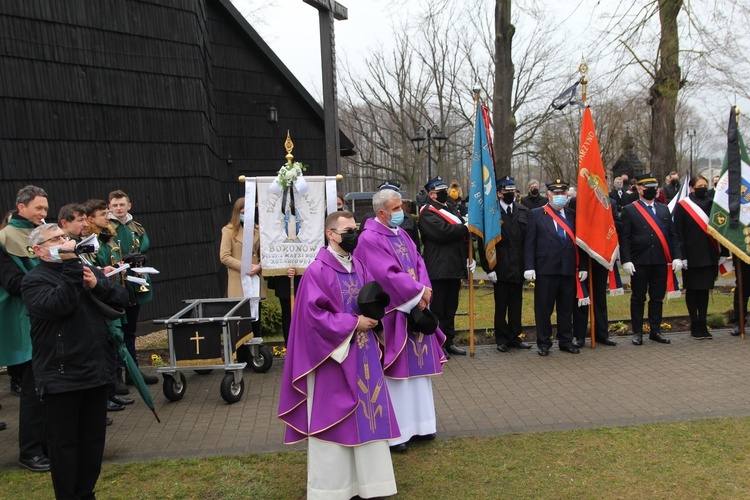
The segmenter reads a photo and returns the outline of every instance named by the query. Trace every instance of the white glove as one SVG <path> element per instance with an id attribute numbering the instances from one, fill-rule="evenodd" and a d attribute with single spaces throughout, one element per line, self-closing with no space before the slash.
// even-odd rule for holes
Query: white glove
<path id="1" fill-rule="evenodd" d="M 625 262 L 627 263 L 623 263 L 622 267 L 625 272 L 629 275 L 631 276 L 636 272 L 634 266 L 632 262 Z"/>
<path id="2" fill-rule="evenodd" d="M 473 273 L 475 272 L 476 266 L 476 260 L 472 260 L 470 264 L 468 258 L 467 260 L 466 265 L 470 272 Z"/>
<path id="3" fill-rule="evenodd" d="M 494 283 L 497 283 L 497 277 L 496 272 L 492 271 L 493 272 L 488 273 L 487 276 L 490 281 Z"/>
<path id="4" fill-rule="evenodd" d="M 524 272 L 524 279 L 528 281 L 533 281 L 536 279 L 536 275 L 535 270 L 528 270 Z"/>
<path id="5" fill-rule="evenodd" d="M 724 256 L 720 256 L 719 258 L 718 265 L 720 266 L 724 264 L 728 261 L 728 258 Z"/>
<path id="6" fill-rule="evenodd" d="M 672 265 L 671 263 L 674 272 L 677 272 L 681 270 L 683 266 L 682 261 L 681 259 L 676 259 L 672 261 Z"/>
<path id="7" fill-rule="evenodd" d="M 580 281 L 582 282 L 586 280 L 588 276 L 588 272 L 586 271 L 579 271 L 578 276 Z"/>
<path id="8" fill-rule="evenodd" d="M 688 269 L 688 261 L 686 260 L 682 260 L 682 270 L 684 270 Z"/>

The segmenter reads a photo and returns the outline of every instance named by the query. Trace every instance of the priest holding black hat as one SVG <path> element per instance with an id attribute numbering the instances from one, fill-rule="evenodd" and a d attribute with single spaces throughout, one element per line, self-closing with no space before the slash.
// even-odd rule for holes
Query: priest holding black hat
<path id="1" fill-rule="evenodd" d="M 467 279 L 469 232 L 467 227 L 455 208 L 447 203 L 448 197 L 448 185 L 439 176 L 426 183 L 425 188 L 429 196 L 429 201 L 420 209 L 419 228 L 424 248 L 423 256 L 433 291 L 432 305 L 431 309 L 439 319 L 440 328 L 447 338 L 443 347 L 447 355 L 466 355 L 466 350 L 454 345 L 455 329 L 455 314 L 457 310 L 462 279 Z M 473 260 L 470 268 L 473 273 L 476 264 Z"/>
<path id="2" fill-rule="evenodd" d="M 410 439 L 434 439 L 436 431 L 436 418 L 431 377 L 443 372 L 441 364 L 446 360 L 441 347 L 446 338 L 434 322 L 430 327 L 430 303 L 433 296 L 432 287 L 425 263 L 412 240 L 400 226 L 407 216 L 401 206 L 401 195 L 397 190 L 383 189 L 373 196 L 373 208 L 377 217 L 366 222 L 353 256 L 366 263 L 368 270 L 391 299 L 382 321 L 385 350 L 383 362 L 386 382 L 401 433 L 400 437 L 389 441 L 392 451 L 405 451 Z"/>

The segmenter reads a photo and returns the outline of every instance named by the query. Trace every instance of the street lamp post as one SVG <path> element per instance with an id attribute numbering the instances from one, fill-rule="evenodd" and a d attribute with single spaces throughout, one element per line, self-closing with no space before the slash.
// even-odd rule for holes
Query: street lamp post
<path id="1" fill-rule="evenodd" d="M 439 153 L 443 148 L 448 139 L 436 125 L 432 125 L 429 127 L 425 127 L 424 125 L 420 125 L 415 136 L 410 139 L 414 145 L 418 153 L 420 153 L 424 142 L 426 139 L 427 143 L 428 169 L 427 182 L 432 178 L 432 162 L 431 149 L 433 140 Z"/>
<path id="2" fill-rule="evenodd" d="M 687 135 L 690 140 L 690 162 L 689 166 L 690 170 L 690 176 L 692 179 L 693 173 L 693 140 L 697 133 L 696 129 L 692 128 L 694 129 L 688 129 L 687 134 Z"/>

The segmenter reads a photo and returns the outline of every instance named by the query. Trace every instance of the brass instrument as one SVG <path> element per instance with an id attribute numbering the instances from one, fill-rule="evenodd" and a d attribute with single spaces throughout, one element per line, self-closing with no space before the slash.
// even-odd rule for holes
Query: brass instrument
<path id="1" fill-rule="evenodd" d="M 131 253 L 140 252 L 141 241 L 138 237 L 137 233 L 134 231 L 132 231 Z M 148 286 L 144 284 L 145 285 L 140 285 L 139 289 L 139 293 L 147 293 L 149 290 Z"/>
<path id="2" fill-rule="evenodd" d="M 120 266 L 120 262 L 122 259 L 122 250 L 119 245 L 120 245 L 120 240 L 116 240 L 117 246 L 112 246 L 110 250 L 110 258 L 111 266 L 116 268 Z M 122 273 L 118 273 L 116 278 L 122 286 L 125 286 L 125 278 Z M 116 259 L 115 252 L 119 253 L 119 259 Z"/>

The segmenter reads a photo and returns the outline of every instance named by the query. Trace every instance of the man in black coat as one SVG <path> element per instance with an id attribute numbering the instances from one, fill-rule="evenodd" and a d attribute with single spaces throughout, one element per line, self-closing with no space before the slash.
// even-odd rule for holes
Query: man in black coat
<path id="1" fill-rule="evenodd" d="M 679 294 L 679 287 L 673 274 L 682 269 L 681 251 L 676 230 L 668 206 L 654 201 L 659 183 L 651 173 L 636 176 L 639 200 L 623 208 L 620 241 L 621 260 L 623 264 L 623 268 L 631 277 L 632 292 L 630 305 L 633 334 L 632 342 L 636 345 L 642 345 L 642 335 L 644 308 L 647 291 L 649 296 L 648 313 L 650 328 L 649 339 L 661 343 L 667 344 L 671 341 L 661 334 L 660 327 L 662 321 L 663 299 L 667 291 L 675 295 Z"/>
<path id="2" fill-rule="evenodd" d="M 114 350 L 107 340 L 107 326 L 94 297 L 107 306 L 123 311 L 128 304 L 128 293 L 125 288 L 109 280 L 96 267 L 84 266 L 74 252 L 76 242 L 68 239 L 56 224 L 45 224 L 33 229 L 28 241 L 41 262 L 24 277 L 22 284 L 22 296 L 31 321 L 32 361 L 36 392 L 43 402 L 47 436 L 47 442 L 53 486 L 57 498 L 92 498 L 101 467 L 104 450 L 108 384 L 112 382 L 111 365 L 114 358 Z"/>
<path id="3" fill-rule="evenodd" d="M 557 336 L 560 350 L 575 354 L 580 352 L 573 342 L 573 328 L 572 319 L 577 287 L 576 280 L 584 281 L 587 276 L 587 262 L 585 254 L 577 247 L 574 240 L 575 211 L 564 208 L 568 201 L 567 197 L 569 182 L 560 179 L 547 183 L 547 196 L 549 203 L 542 207 L 531 210 L 525 240 L 524 258 L 525 266 L 524 279 L 536 281 L 534 294 L 538 352 L 539 356 L 547 356 L 552 345 L 552 336 L 551 316 L 553 310 L 557 310 Z"/>
<path id="4" fill-rule="evenodd" d="M 620 175 L 614 179 L 614 188 L 610 192 L 609 196 L 616 202 L 616 206 L 617 208 L 616 212 L 618 216 L 624 206 L 630 203 L 628 192 L 626 191 L 627 187 L 624 186 L 623 179 Z"/>
<path id="5" fill-rule="evenodd" d="M 490 266 L 486 253 L 484 242 L 480 241 L 480 260 L 489 280 L 493 282 L 495 310 L 494 319 L 495 337 L 497 348 L 500 352 L 506 352 L 511 347 L 522 349 L 530 349 L 531 345 L 522 341 L 520 337 L 522 322 L 522 305 L 524 274 L 524 243 L 528 218 L 528 209 L 515 201 L 516 186 L 513 177 L 506 176 L 496 182 L 498 199 L 501 210 L 501 239 L 495 247 L 496 261 L 495 266 Z"/>
<path id="6" fill-rule="evenodd" d="M 540 185 L 538 180 L 532 179 L 528 184 L 528 195 L 523 197 L 521 200 L 521 204 L 526 207 L 530 210 L 544 206 L 547 202 L 546 197 L 541 196 L 539 191 Z"/>
<path id="7" fill-rule="evenodd" d="M 465 355 L 466 351 L 454 345 L 455 329 L 455 316 L 458 306 L 461 280 L 467 278 L 469 234 L 467 227 L 454 208 L 446 204 L 448 197 L 448 186 L 439 176 L 424 185 L 430 199 L 420 210 L 419 229 L 424 247 L 423 256 L 433 289 L 432 303 L 430 309 L 437 316 L 441 330 L 447 336 L 443 347 L 447 354 Z M 472 266 L 476 265 L 474 260 Z"/>

